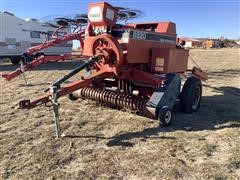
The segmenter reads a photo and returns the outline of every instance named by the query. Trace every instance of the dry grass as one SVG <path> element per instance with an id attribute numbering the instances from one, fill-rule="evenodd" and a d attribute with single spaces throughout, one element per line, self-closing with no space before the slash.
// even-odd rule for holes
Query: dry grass
<path id="1" fill-rule="evenodd" d="M 33 98 L 41 94 L 51 81 L 55 80 L 77 65 L 77 61 L 73 63 L 52 63 L 44 65 L 30 73 L 26 75 L 32 85 L 27 87 L 22 85 L 24 81 L 20 78 L 8 83 L 0 79 L 1 86 L 0 147 L 0 179 L 111 179 L 240 179 L 240 115 L 239 111 L 240 99 L 240 86 L 239 82 L 240 64 L 239 49 L 218 49 L 216 50 L 191 50 L 190 54 L 209 74 L 209 81 L 205 83 L 203 98 L 200 110 L 193 114 L 184 114 L 179 112 L 177 103 L 174 113 L 174 120 L 171 127 L 165 128 L 157 128 L 159 122 L 125 112 L 122 112 L 97 106 L 96 103 L 86 100 L 73 102 L 69 101 L 67 97 L 61 98 L 61 128 L 67 137 L 55 140 L 52 112 L 47 107 L 38 107 L 32 110 L 20 110 L 16 108 L 20 99 Z M 16 68 L 2 61 L 1 71 L 8 71 Z"/>

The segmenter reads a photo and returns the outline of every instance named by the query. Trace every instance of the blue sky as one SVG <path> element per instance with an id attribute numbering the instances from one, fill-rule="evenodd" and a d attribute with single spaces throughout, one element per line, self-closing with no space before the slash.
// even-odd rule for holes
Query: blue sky
<path id="1" fill-rule="evenodd" d="M 195 1 L 185 0 L 149 0 L 151 1 L 143 0 L 109 0 L 108 2 L 113 5 L 132 8 L 141 10 L 145 13 L 144 17 L 130 21 L 133 22 L 168 21 L 176 22 L 178 36 L 183 37 L 205 37 L 218 38 L 222 36 L 225 38 L 232 38 L 236 39 L 240 37 L 240 15 L 239 8 L 240 4 L 239 0 L 199 0 Z M 12 12 L 17 16 L 25 19 L 30 17 L 41 18 L 48 15 L 64 15 L 76 13 L 82 13 L 87 12 L 87 6 L 88 2 L 95 2 L 97 1 L 77 0 L 6 0 L 1 0 L 1 10 L 6 10 Z"/>

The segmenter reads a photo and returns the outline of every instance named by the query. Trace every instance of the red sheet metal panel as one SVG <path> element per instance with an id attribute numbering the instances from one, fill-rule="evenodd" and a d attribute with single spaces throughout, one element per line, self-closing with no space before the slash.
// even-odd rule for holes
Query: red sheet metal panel
<path id="1" fill-rule="evenodd" d="M 163 48 L 155 48 L 151 49 L 151 70 L 152 72 L 169 73 L 180 72 L 184 72 L 187 70 L 188 56 L 188 51 L 183 49 Z"/>
<path id="2" fill-rule="evenodd" d="M 171 48 L 175 48 L 176 46 L 176 41 L 175 37 L 161 34 L 154 32 L 143 31 L 137 30 L 132 30 L 130 33 L 127 52 L 128 52 L 127 57 L 127 62 L 131 64 L 134 63 L 149 63 L 150 59 L 150 50 L 153 48 L 165 48 L 163 47 Z"/>

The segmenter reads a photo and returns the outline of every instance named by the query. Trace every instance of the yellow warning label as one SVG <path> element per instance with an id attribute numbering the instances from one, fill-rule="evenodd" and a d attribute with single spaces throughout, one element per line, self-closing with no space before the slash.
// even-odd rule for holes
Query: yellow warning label
<path id="1" fill-rule="evenodd" d="M 157 57 L 156 60 L 156 66 L 164 66 L 164 58 L 161 58 Z"/>

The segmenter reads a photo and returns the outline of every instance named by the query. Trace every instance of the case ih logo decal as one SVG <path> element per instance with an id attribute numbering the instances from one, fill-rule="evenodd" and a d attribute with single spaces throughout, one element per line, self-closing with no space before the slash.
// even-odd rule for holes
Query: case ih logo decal
<path id="1" fill-rule="evenodd" d="M 102 20 L 102 15 L 101 8 L 99 7 L 92 7 L 89 12 L 88 15 L 89 20 L 92 22 L 98 22 Z"/>

